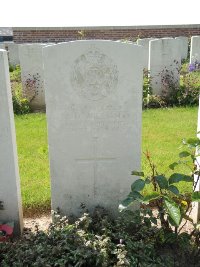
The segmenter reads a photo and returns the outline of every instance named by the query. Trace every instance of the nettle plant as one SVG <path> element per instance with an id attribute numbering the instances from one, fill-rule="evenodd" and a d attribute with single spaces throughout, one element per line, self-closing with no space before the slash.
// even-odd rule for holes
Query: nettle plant
<path id="1" fill-rule="evenodd" d="M 192 201 L 200 202 L 200 192 L 196 191 L 200 176 L 200 167 L 196 159 L 199 155 L 195 152 L 200 150 L 200 139 L 193 139 L 183 140 L 183 145 L 188 148 L 180 153 L 179 154 L 179 160 L 169 165 L 170 170 L 174 170 L 178 165 L 183 164 L 189 168 L 191 175 L 188 175 L 181 173 L 174 172 L 170 177 L 167 177 L 163 174 L 159 174 L 150 156 L 149 152 L 144 153 L 150 166 L 151 172 L 150 176 L 144 177 L 144 172 L 133 171 L 131 175 L 140 176 L 141 178 L 135 181 L 131 186 L 131 191 L 127 197 L 119 206 L 119 210 L 121 211 L 127 208 L 136 201 L 142 203 L 144 213 L 149 216 L 151 223 L 161 225 L 164 231 L 169 232 L 180 233 L 184 226 L 188 220 L 193 224 L 194 229 L 192 233 L 196 233 L 200 236 L 199 228 L 200 224 L 194 222 L 190 215 L 192 210 Z M 191 193 L 188 192 L 180 193 L 177 186 L 179 182 L 193 183 L 193 187 L 194 191 Z M 143 191 L 147 185 L 152 185 L 153 191 L 145 195 L 144 196 Z M 153 204 L 155 208 L 155 213 L 149 212 L 148 206 Z"/>

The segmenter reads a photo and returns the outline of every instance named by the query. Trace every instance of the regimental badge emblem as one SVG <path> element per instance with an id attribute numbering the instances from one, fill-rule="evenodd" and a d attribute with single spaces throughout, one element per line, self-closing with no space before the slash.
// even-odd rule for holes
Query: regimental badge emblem
<path id="1" fill-rule="evenodd" d="M 71 81 L 73 89 L 77 91 L 80 96 L 93 101 L 101 100 L 109 95 L 116 89 L 118 81 L 118 72 L 117 67 L 114 63 L 113 60 L 99 50 L 94 46 L 92 49 L 78 57 L 73 64 L 71 76 Z"/>

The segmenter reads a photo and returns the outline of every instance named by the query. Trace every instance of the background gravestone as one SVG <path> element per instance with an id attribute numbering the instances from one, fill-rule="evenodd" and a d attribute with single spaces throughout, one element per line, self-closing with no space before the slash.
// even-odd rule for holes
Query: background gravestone
<path id="1" fill-rule="evenodd" d="M 138 39 L 137 42 L 138 45 L 142 45 L 144 47 L 143 52 L 144 56 L 143 54 L 144 62 L 144 67 L 147 71 L 148 70 L 149 54 L 149 47 L 150 41 L 156 39 L 154 38 L 145 38 L 141 39 Z"/>
<path id="2" fill-rule="evenodd" d="M 141 123 L 142 101 L 142 86 L 143 66 L 140 60 L 143 48 L 136 45 L 110 41 L 76 41 L 43 48 L 44 58 L 44 69 L 48 132 L 51 177 L 52 209 L 60 208 L 63 213 L 68 214 L 72 213 L 78 215 L 80 211 L 80 204 L 83 203 L 91 211 L 97 204 L 107 208 L 115 214 L 119 203 L 130 191 L 130 186 L 135 179 L 131 176 L 131 170 L 140 169 L 141 153 Z"/>
<path id="3" fill-rule="evenodd" d="M 192 213 L 192 217 L 195 223 L 197 223 L 200 219 L 200 203 L 198 202 L 193 202 L 192 205 L 193 208 Z M 197 131 L 197 136 L 200 140 L 200 132 L 199 134 L 200 130 L 200 96 L 199 98 L 199 105 L 198 114 Z M 198 182 L 196 187 L 195 190 L 196 191 L 200 191 L 200 180 L 198 181 L 197 181 L 198 177 L 196 174 L 194 177 L 194 181 L 196 182 Z M 197 157 L 197 169 L 200 170 L 200 157 Z M 197 155 L 198 153 L 199 155 L 200 151 L 197 151 Z"/>
<path id="4" fill-rule="evenodd" d="M 16 234 L 20 234 L 22 230 L 23 225 L 22 220 L 22 210 L 20 190 L 19 175 L 17 155 L 16 146 L 16 142 L 14 120 L 12 102 L 8 63 L 7 52 L 4 50 L 0 50 L 0 115 L 0 178 L 0 201 L 3 201 L 4 206 L 4 210 L 0 210 L 0 220 L 4 222 L 11 221 L 15 221 L 15 226 L 14 230 Z"/>
<path id="5" fill-rule="evenodd" d="M 170 80 L 174 86 L 178 85 L 179 84 L 180 76 L 179 70 L 181 66 L 181 59 L 180 40 L 171 38 L 160 38 L 162 39 L 157 39 L 150 41 L 150 50 L 149 63 L 150 81 L 153 94 L 161 95 L 166 88 L 166 84 L 165 79 L 166 75 L 170 74 Z"/>
<path id="6" fill-rule="evenodd" d="M 5 49 L 5 44 L 4 43 L 0 43 L 0 49 L 6 50 Z"/>
<path id="7" fill-rule="evenodd" d="M 199 64 L 200 60 L 200 36 L 192 36 L 191 39 L 190 57 L 190 63 L 195 63 L 197 61 Z"/>
<path id="8" fill-rule="evenodd" d="M 14 43 L 11 43 L 7 45 L 8 49 L 8 57 L 10 65 L 15 66 L 20 64 L 19 59 L 19 45 Z"/>
<path id="9" fill-rule="evenodd" d="M 45 99 L 43 73 L 43 69 L 42 48 L 47 45 L 45 44 L 22 44 L 24 45 L 19 45 L 19 56 L 21 71 L 21 76 L 23 89 L 23 93 L 30 101 L 30 105 L 33 111 L 41 111 L 45 110 Z"/>
<path id="10" fill-rule="evenodd" d="M 181 57 L 182 61 L 184 59 L 187 59 L 188 55 L 188 37 L 182 36 L 178 36 L 180 37 L 176 37 L 175 39 L 180 40 Z"/>

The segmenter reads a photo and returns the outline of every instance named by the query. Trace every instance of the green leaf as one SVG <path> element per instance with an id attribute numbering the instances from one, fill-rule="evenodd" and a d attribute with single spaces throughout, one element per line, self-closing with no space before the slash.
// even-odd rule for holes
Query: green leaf
<path id="1" fill-rule="evenodd" d="M 168 188 L 168 181 L 165 176 L 161 175 L 157 175 L 159 176 L 155 176 L 155 179 L 161 189 L 165 189 Z"/>
<path id="2" fill-rule="evenodd" d="M 200 202 L 200 191 L 195 191 L 197 192 L 193 192 L 191 196 L 192 201 Z"/>
<path id="3" fill-rule="evenodd" d="M 200 223 L 197 223 L 195 228 L 199 230 L 200 230 Z"/>
<path id="4" fill-rule="evenodd" d="M 179 153 L 179 157 L 182 158 L 187 157 L 191 155 L 188 151 L 183 151 Z"/>
<path id="5" fill-rule="evenodd" d="M 136 191 L 133 191 L 129 193 L 128 197 L 132 198 L 134 200 L 132 201 L 137 200 L 139 201 L 143 199 L 143 197 L 140 193 Z"/>
<path id="6" fill-rule="evenodd" d="M 197 138 L 189 138 L 191 139 L 183 140 L 183 144 L 188 145 L 190 146 L 188 147 L 192 147 L 194 148 L 199 145 L 200 145 L 200 140 Z"/>
<path id="7" fill-rule="evenodd" d="M 118 208 L 120 212 L 127 208 L 127 207 L 133 203 L 133 199 L 130 197 L 128 197 L 125 199 L 120 203 Z"/>
<path id="8" fill-rule="evenodd" d="M 157 224 L 157 219 L 154 217 L 150 217 L 151 222 L 155 224 L 156 226 Z"/>
<path id="9" fill-rule="evenodd" d="M 153 193 L 146 195 L 143 199 L 142 203 L 148 204 L 146 203 L 148 203 L 152 200 L 159 198 L 161 195 L 157 192 L 153 192 Z"/>
<path id="10" fill-rule="evenodd" d="M 143 198 L 143 197 L 139 192 L 135 191 L 132 192 L 131 191 L 126 199 L 125 199 L 120 203 L 118 208 L 120 212 L 127 208 L 129 206 L 135 201 L 136 201 L 136 200 L 141 202 Z"/>
<path id="11" fill-rule="evenodd" d="M 178 173 L 175 173 L 171 175 L 169 179 L 169 184 L 177 183 L 181 181 L 189 182 L 193 182 L 193 178 L 190 176 Z"/>
<path id="12" fill-rule="evenodd" d="M 131 175 L 137 176 L 141 176 L 144 177 L 144 172 L 134 171 L 132 171 Z"/>
<path id="13" fill-rule="evenodd" d="M 171 164 L 170 163 L 169 167 L 171 170 L 175 170 L 174 169 L 178 164 L 179 163 L 175 162 Z"/>
<path id="14" fill-rule="evenodd" d="M 172 226 L 176 227 L 177 226 L 170 216 L 168 216 L 167 219 Z"/>
<path id="15" fill-rule="evenodd" d="M 180 194 L 179 193 L 179 191 L 177 187 L 173 185 L 170 185 L 168 188 L 168 190 L 175 194 L 176 195 Z"/>
<path id="16" fill-rule="evenodd" d="M 131 190 L 134 191 L 139 191 L 143 190 L 143 189 L 145 185 L 145 181 L 142 179 L 137 179 L 131 186 Z"/>
<path id="17" fill-rule="evenodd" d="M 170 200 L 166 198 L 164 198 L 164 203 L 167 211 L 170 217 L 175 224 L 176 226 L 180 226 L 179 225 L 181 221 L 181 214 L 180 209 L 176 203 L 174 201 L 170 199 Z"/>
<path id="18" fill-rule="evenodd" d="M 146 178 L 145 180 L 145 184 L 150 184 L 150 182 L 151 182 L 149 178 Z"/>

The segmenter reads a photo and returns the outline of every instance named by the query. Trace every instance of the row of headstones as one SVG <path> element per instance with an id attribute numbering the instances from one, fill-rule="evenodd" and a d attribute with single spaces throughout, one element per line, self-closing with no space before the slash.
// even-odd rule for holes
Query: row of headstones
<path id="1" fill-rule="evenodd" d="M 175 83 L 179 84 L 180 76 L 179 70 L 181 65 L 181 60 L 188 58 L 188 37 L 177 37 L 175 38 L 164 38 L 158 39 L 152 38 L 138 39 L 136 44 L 143 46 L 143 54 L 141 59 L 144 69 L 148 70 L 151 78 L 150 81 L 153 94 L 161 95 L 165 87 L 164 78 L 167 73 L 171 73 L 171 77 L 167 77 Z M 15 65 L 20 63 L 21 67 L 22 82 L 24 95 L 31 101 L 31 106 L 33 110 L 45 110 L 45 103 L 44 82 L 43 73 L 42 48 L 51 44 L 27 44 L 19 45 L 12 43 L 7 43 L 7 48 L 9 52 L 10 65 Z M 196 61 L 200 59 L 200 36 L 193 36 L 191 39 L 190 62 Z"/>
<path id="2" fill-rule="evenodd" d="M 97 204 L 104 207 L 116 214 L 119 202 L 126 197 L 130 190 L 130 186 L 133 181 L 131 170 L 140 170 L 141 164 L 141 134 L 143 63 L 142 59 L 144 47 L 127 43 L 108 41 L 77 41 L 55 45 L 44 46 L 41 55 L 43 64 L 44 82 L 47 111 L 48 137 L 50 164 L 52 210 L 59 208 L 63 214 L 79 214 L 81 202 L 91 211 Z M 4 202 L 4 210 L 0 212 L 1 221 L 11 220 L 15 222 L 15 232 L 21 233 L 22 227 L 22 209 L 17 158 L 14 122 L 11 98 L 8 63 L 6 51 L 0 50 L 0 171 L 0 200 Z"/>

